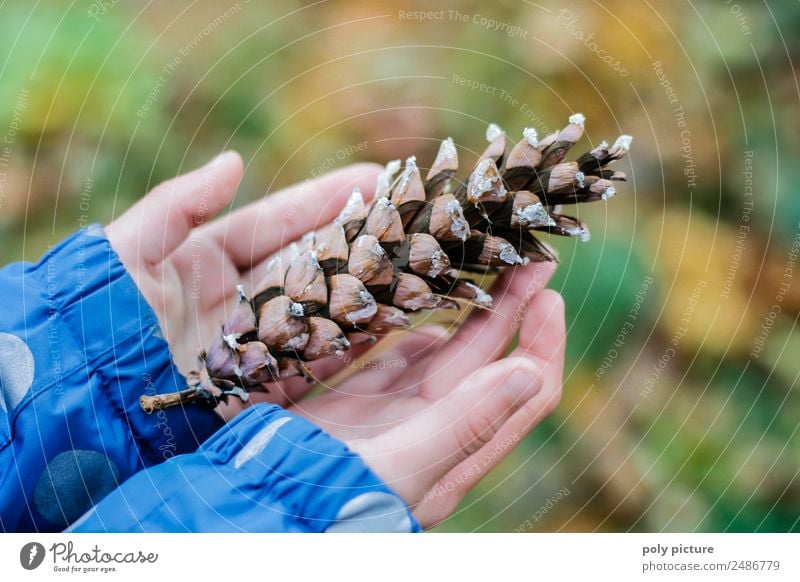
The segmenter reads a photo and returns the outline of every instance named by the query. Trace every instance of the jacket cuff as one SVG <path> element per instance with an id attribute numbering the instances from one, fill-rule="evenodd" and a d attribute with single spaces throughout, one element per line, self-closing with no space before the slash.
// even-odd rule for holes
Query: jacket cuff
<path id="1" fill-rule="evenodd" d="M 180 456 L 141 472 L 122 485 L 72 526 L 71 531 L 130 531 L 165 532 L 198 531 L 317 532 L 415 532 L 421 529 L 402 500 L 395 494 L 345 445 L 306 420 L 274 405 L 258 404 L 241 413 L 201 446 L 196 453 Z"/>
<path id="2" fill-rule="evenodd" d="M 185 387 L 185 379 L 173 364 L 168 345 L 163 337 L 157 318 L 108 241 L 100 225 L 92 225 L 79 231 L 51 250 L 34 269 L 46 282 L 48 300 L 63 322 L 65 339 L 73 341 L 75 345 L 61 351 L 82 354 L 88 372 L 100 378 L 97 384 L 115 419 L 127 428 L 141 455 L 144 466 L 160 463 L 176 455 L 196 450 L 197 446 L 224 424 L 220 417 L 213 411 L 194 406 L 171 408 L 148 415 L 139 406 L 139 396 L 177 391 Z"/>

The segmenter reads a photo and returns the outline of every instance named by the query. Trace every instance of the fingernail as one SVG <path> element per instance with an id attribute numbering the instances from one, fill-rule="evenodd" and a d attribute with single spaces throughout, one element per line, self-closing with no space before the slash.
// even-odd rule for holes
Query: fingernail
<path id="1" fill-rule="evenodd" d="M 539 393 L 541 386 L 539 375 L 528 370 L 516 369 L 504 380 L 504 388 L 512 398 L 515 404 L 521 404 L 529 400 Z"/>

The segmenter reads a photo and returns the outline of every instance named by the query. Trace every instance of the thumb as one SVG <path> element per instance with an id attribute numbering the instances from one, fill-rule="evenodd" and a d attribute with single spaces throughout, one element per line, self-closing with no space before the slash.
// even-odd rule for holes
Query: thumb
<path id="1" fill-rule="evenodd" d="M 214 217 L 219 211 L 230 203 L 243 174 L 243 163 L 239 154 L 232 150 L 219 155 L 202 167 L 158 185 L 134 206 L 106 228 L 106 234 L 117 251 L 135 249 L 139 261 L 152 264 L 160 263 L 185 241 L 192 229 L 201 225 Z"/>
<path id="2" fill-rule="evenodd" d="M 539 369 L 529 360 L 524 358 L 510 358 L 493 363 L 470 375 L 453 390 L 418 415 L 373 439 L 350 444 L 364 459 L 369 466 L 409 504 L 416 504 L 428 490 L 451 469 L 481 449 L 513 414 L 539 392 L 542 386 Z"/>

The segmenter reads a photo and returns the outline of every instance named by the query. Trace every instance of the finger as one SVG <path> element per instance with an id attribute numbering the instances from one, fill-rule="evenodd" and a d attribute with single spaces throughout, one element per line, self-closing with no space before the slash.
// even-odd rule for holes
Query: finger
<path id="1" fill-rule="evenodd" d="M 489 443 L 474 455 L 458 464 L 428 491 L 415 510 L 415 515 L 424 527 L 431 527 L 449 516 L 469 491 L 504 459 L 516 445 L 524 439 L 558 404 L 561 394 L 565 349 L 565 328 L 563 299 L 556 291 L 543 290 L 532 302 L 525 317 L 520 334 L 520 343 L 510 356 L 528 359 L 541 370 L 542 389 L 536 396 L 518 410 L 499 430 Z"/>
<path id="2" fill-rule="evenodd" d="M 484 310 L 473 314 L 444 347 L 438 351 L 425 371 L 425 382 L 422 388 L 424 396 L 435 399 L 439 398 L 466 376 L 503 356 L 519 328 L 529 302 L 549 281 L 556 267 L 554 262 L 531 263 L 525 267 L 505 270 L 493 286 L 492 293 L 495 299 L 495 307 L 491 310 Z"/>
<path id="3" fill-rule="evenodd" d="M 539 392 L 541 385 L 539 371 L 527 358 L 513 358 L 494 363 L 472 374 L 454 390 L 413 418 L 372 439 L 352 442 L 351 446 L 361 454 L 367 464 L 410 504 L 417 504 L 428 490 L 452 468 L 482 448 L 497 432 L 511 415 Z"/>
<path id="4" fill-rule="evenodd" d="M 544 382 L 555 384 L 560 386 L 563 380 L 563 373 L 566 345 L 565 311 L 564 300 L 558 292 L 548 289 L 537 294 L 524 317 L 520 331 L 519 343 L 510 356 L 529 357 L 542 371 Z"/>
<path id="5" fill-rule="evenodd" d="M 242 177 L 244 167 L 238 153 L 231 151 L 220 154 L 203 167 L 158 185 L 132 208 L 107 227 L 106 233 L 110 240 L 120 244 L 114 248 L 137 248 L 137 260 L 147 264 L 158 264 L 177 248 L 188 236 L 191 230 L 203 224 L 230 203 Z"/>
<path id="6" fill-rule="evenodd" d="M 355 187 L 360 189 L 366 201 L 372 198 L 377 175 L 382 168 L 377 164 L 361 163 L 344 168 L 266 196 L 260 201 L 250 204 L 207 226 L 207 233 L 225 248 L 234 263 L 243 271 L 259 264 L 273 253 L 317 227 L 329 223 L 341 210 Z"/>

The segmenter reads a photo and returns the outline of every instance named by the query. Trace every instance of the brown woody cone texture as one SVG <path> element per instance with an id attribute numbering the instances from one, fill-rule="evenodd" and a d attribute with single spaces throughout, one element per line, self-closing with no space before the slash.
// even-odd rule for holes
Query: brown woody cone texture
<path id="1" fill-rule="evenodd" d="M 441 308 L 458 308 L 460 303 L 489 308 L 493 298 L 462 274 L 469 273 L 485 274 L 532 261 L 552 261 L 556 257 L 533 236 L 536 231 L 588 240 L 589 232 L 582 220 L 561 214 L 561 205 L 608 199 L 616 193 L 613 182 L 626 180 L 623 172 L 607 169 L 607 164 L 626 155 L 632 137 L 622 135 L 611 147 L 605 142 L 573 161 L 564 161 L 569 150 L 584 134 L 584 116 L 574 113 L 565 128 L 539 140 L 534 129 L 526 129 L 516 144 L 494 123 L 487 130 L 489 145 L 463 183 L 454 179 L 459 157 L 452 139 L 444 139 L 432 167 L 423 175 L 411 156 L 402 168 L 399 159 L 388 164 L 378 179 L 375 200 L 368 206 L 356 188 L 336 220 L 292 245 L 291 257 L 271 261 L 267 274 L 249 300 L 240 286 L 240 300 L 218 337 L 201 357 L 203 369 L 190 375 L 190 385 L 212 393 L 264 391 L 268 383 L 285 376 L 309 375 L 303 363 L 347 351 L 352 343 L 410 326 L 408 312 Z"/>

